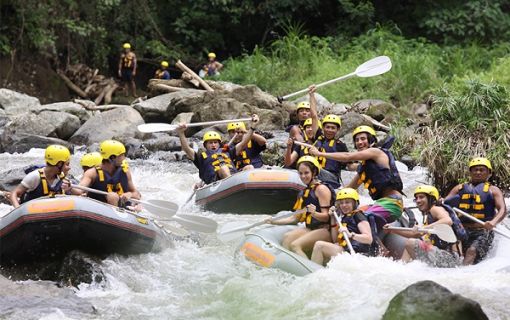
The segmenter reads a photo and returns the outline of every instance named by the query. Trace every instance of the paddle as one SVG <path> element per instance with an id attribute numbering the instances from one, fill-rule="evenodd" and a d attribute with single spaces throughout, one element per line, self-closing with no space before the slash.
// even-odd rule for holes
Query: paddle
<path id="1" fill-rule="evenodd" d="M 175 125 L 164 123 L 149 123 L 145 124 L 142 124 L 137 127 L 140 132 L 146 133 L 150 133 L 168 131 L 173 131 L 177 129 L 180 125 Z M 234 122 L 251 121 L 251 118 L 240 118 L 242 119 L 226 120 L 219 120 L 215 121 L 203 122 L 192 123 L 186 124 L 188 128 L 193 127 L 213 125 Z"/>
<path id="2" fill-rule="evenodd" d="M 179 214 L 167 219 L 159 219 L 159 221 L 175 221 L 177 222 L 187 229 L 199 232 L 206 233 L 212 233 L 216 232 L 218 226 L 217 222 L 209 218 L 196 215 Z"/>
<path id="3" fill-rule="evenodd" d="M 351 255 L 355 254 L 355 252 L 353 248 L 347 233 L 346 231 L 342 231 L 343 237 L 346 242 Z M 336 208 L 333 210 L 332 211 L 334 216 L 338 224 L 339 228 L 339 231 L 342 224 L 341 220 L 339 217 L 336 212 Z"/>
<path id="4" fill-rule="evenodd" d="M 336 82 L 348 79 L 356 76 L 359 77 L 370 77 L 382 74 L 390 70 L 392 66 L 390 58 L 386 56 L 379 56 L 368 61 L 358 66 L 354 72 L 316 85 L 316 89 L 317 88 Z M 286 95 L 282 97 L 278 97 L 278 100 L 280 103 L 289 98 L 306 92 L 308 91 L 308 88 Z"/>
<path id="5" fill-rule="evenodd" d="M 429 228 L 420 228 L 416 229 L 412 228 L 398 227 L 390 226 L 386 229 L 392 230 L 413 231 L 423 232 L 437 235 L 440 239 L 449 243 L 453 243 L 457 242 L 457 238 L 453 230 L 449 225 L 445 224 L 437 224 Z"/>
<path id="6" fill-rule="evenodd" d="M 309 148 L 314 147 L 313 145 L 302 142 L 295 140 L 293 143 L 298 145 L 301 146 Z"/>
<path id="7" fill-rule="evenodd" d="M 245 231 L 258 226 L 265 224 L 267 219 L 265 219 L 258 222 L 252 223 L 250 224 L 246 222 L 231 222 L 226 224 L 222 226 L 221 230 L 217 234 L 218 238 L 223 242 L 227 242 L 232 241 L 239 238 L 244 235 Z M 295 211 L 291 212 L 284 213 L 286 214 L 277 215 L 271 219 L 274 221 L 289 217 L 293 215 L 300 214 L 306 212 L 306 208 Z"/>
<path id="8" fill-rule="evenodd" d="M 186 237 L 190 235 L 190 233 L 189 231 L 182 228 L 177 227 L 166 223 L 164 224 L 162 223 L 158 220 L 152 219 L 155 225 L 164 230 L 175 235 L 182 237 Z"/>
<path id="9" fill-rule="evenodd" d="M 174 216 L 178 209 L 178 205 L 174 203 L 169 201 L 159 200 L 157 205 L 149 202 L 135 199 L 130 199 L 131 202 L 142 204 L 148 211 L 157 216 L 166 218 Z M 77 185 L 72 184 L 71 187 L 74 188 L 98 194 L 106 195 L 109 193 L 107 192 L 83 186 Z"/>
<path id="10" fill-rule="evenodd" d="M 455 207 L 452 207 L 454 211 L 473 221 L 482 225 L 486 224 L 485 223 L 477 218 Z M 509 239 L 510 239 L 510 235 L 505 232 L 494 227 L 492 230 L 497 233 Z"/>
<path id="11" fill-rule="evenodd" d="M 133 202 L 143 204 L 148 211 L 158 216 L 157 221 L 176 221 L 184 227 L 190 230 L 206 233 L 211 233 L 216 231 L 217 225 L 216 221 L 208 218 L 194 215 L 175 215 L 178 208 L 178 206 L 171 202 L 163 200 L 155 200 L 143 201 L 135 199 L 129 199 Z M 99 194 L 105 195 L 109 193 L 103 191 L 77 185 L 71 185 L 71 187 Z M 152 217 L 143 216 L 144 218 L 148 218 L 154 220 Z M 165 205 L 163 207 L 159 205 Z"/>

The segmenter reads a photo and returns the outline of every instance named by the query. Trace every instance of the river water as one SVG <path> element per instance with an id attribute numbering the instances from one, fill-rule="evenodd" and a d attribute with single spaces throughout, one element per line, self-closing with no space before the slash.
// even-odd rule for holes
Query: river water
<path id="1" fill-rule="evenodd" d="M 432 268 L 420 262 L 413 262 L 407 265 L 385 258 L 370 258 L 345 254 L 334 259 L 326 269 L 304 277 L 298 277 L 277 270 L 262 269 L 235 255 L 237 243 L 223 244 L 213 235 L 200 235 L 198 241 L 179 241 L 161 252 L 127 257 L 113 255 L 103 261 L 101 267 L 107 279 L 100 283 L 81 284 L 74 294 L 95 306 L 97 313 L 91 314 L 68 307 L 58 304 L 51 302 L 32 308 L 22 301 L 11 299 L 9 308 L 0 308 L 0 318 L 15 319 L 306 319 L 380 319 L 393 296 L 409 285 L 421 280 L 432 280 L 455 292 L 478 301 L 490 319 L 509 319 L 507 303 L 510 299 L 510 241 L 497 236 L 490 257 L 478 265 L 454 269 L 442 269 Z M 163 162 L 156 153 L 148 159 L 130 161 L 130 167 L 136 184 L 146 199 L 165 199 L 183 205 L 191 194 L 192 185 L 198 181 L 198 175 L 192 164 L 180 162 Z M 34 150 L 21 155 L 0 154 L 0 164 L 10 168 L 41 162 L 43 150 Z M 182 213 L 203 215 L 216 220 L 220 224 L 231 221 L 258 221 L 262 216 L 219 215 L 202 210 L 193 204 L 187 204 L 181 209 Z M 426 171 L 418 167 L 411 171 L 402 173 L 406 194 L 411 196 L 416 185 L 426 181 Z M 17 297 L 20 290 L 29 295 L 34 282 L 24 281 L 15 289 L 1 290 L 4 297 Z M 72 161 L 73 173 L 77 175 L 79 153 Z M 11 210 L 11 206 L 0 204 L 0 216 Z M 362 203 L 369 203 L 369 198 L 363 194 Z M 70 307 L 76 302 L 68 297 Z M 413 205 L 409 198 L 406 204 Z M 344 181 L 350 179 L 346 174 Z"/>

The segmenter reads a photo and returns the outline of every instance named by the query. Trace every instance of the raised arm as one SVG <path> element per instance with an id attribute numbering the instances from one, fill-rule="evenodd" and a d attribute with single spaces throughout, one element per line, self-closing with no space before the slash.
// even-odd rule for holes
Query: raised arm
<path id="1" fill-rule="evenodd" d="M 317 103 L 314 92 L 315 94 L 316 89 L 315 85 L 311 85 L 309 88 L 309 92 L 310 110 L 310 114 L 312 119 L 312 123 L 313 137 L 315 137 L 317 132 L 319 128 L 319 123 L 317 107 Z"/>
<path id="2" fill-rule="evenodd" d="M 237 156 L 238 155 L 244 150 L 248 143 L 250 141 L 257 126 L 259 121 L 259 119 L 258 115 L 254 114 L 252 116 L 252 120 L 250 126 L 249 130 L 248 128 L 248 133 L 244 135 L 241 141 L 235 146 L 235 150 Z"/>
<path id="3" fill-rule="evenodd" d="M 177 130 L 181 145 L 181 149 L 185 152 L 188 158 L 192 161 L 194 160 L 195 154 L 194 150 L 190 147 L 189 143 L 184 133 L 187 127 L 187 125 L 183 123 L 181 123 L 177 129 Z"/>

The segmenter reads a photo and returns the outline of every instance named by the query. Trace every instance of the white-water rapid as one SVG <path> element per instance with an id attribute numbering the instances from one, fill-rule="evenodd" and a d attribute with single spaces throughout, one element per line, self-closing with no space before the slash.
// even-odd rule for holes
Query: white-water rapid
<path id="1" fill-rule="evenodd" d="M 510 240 L 497 236 L 490 257 L 478 265 L 453 269 L 436 269 L 417 261 L 407 264 L 383 258 L 372 258 L 345 254 L 334 259 L 326 269 L 304 277 L 298 277 L 277 270 L 262 269 L 239 257 L 234 257 L 237 243 L 223 244 L 213 235 L 200 235 L 198 243 L 193 241 L 175 242 L 174 246 L 160 252 L 127 257 L 114 255 L 103 261 L 101 267 L 107 279 L 100 283 L 82 284 L 75 291 L 76 295 L 90 302 L 97 310 L 96 314 L 76 315 L 52 306 L 27 311 L 21 301 L 18 308 L 11 306 L 9 313 L 0 314 L 0 318 L 23 319 L 186 319 L 380 319 L 393 296 L 412 283 L 422 280 L 432 280 L 457 293 L 479 302 L 490 319 L 509 319 L 506 302 L 510 301 Z M 199 180 L 193 164 L 181 162 L 163 162 L 154 155 L 146 160 L 131 160 L 130 165 L 135 182 L 145 199 L 165 199 L 183 205 L 192 192 L 192 185 Z M 4 169 L 41 163 L 42 150 L 34 150 L 24 154 L 0 154 L 0 162 Z M 207 213 L 191 203 L 181 209 L 185 213 L 205 215 L 221 224 L 230 221 L 257 221 L 262 217 Z M 406 195 L 410 196 L 417 184 L 427 179 L 425 170 L 416 167 L 414 171 L 402 172 Z M 78 155 L 73 156 L 72 173 L 79 175 Z M 12 210 L 10 206 L 0 203 L 0 216 Z M 362 203 L 369 203 L 369 198 L 364 195 Z M 22 285 L 30 286 L 31 281 L 24 281 Z M 411 199 L 407 197 L 407 205 L 412 205 Z"/>

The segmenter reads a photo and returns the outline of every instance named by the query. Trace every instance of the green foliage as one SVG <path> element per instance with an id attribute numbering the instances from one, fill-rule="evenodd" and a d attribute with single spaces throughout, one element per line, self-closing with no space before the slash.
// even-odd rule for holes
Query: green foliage
<path id="1" fill-rule="evenodd" d="M 510 145 L 510 116 L 508 112 L 510 105 L 510 95 L 504 86 L 493 83 L 483 83 L 477 80 L 467 81 L 455 88 L 444 86 L 432 99 L 433 104 L 432 117 L 435 124 L 434 128 L 425 128 L 423 143 L 419 148 L 421 155 L 421 163 L 428 167 L 436 183 L 444 187 L 457 183 L 465 178 L 467 164 L 470 159 L 477 156 L 487 157 L 491 160 L 500 184 L 507 187 L 510 176 L 510 162 L 507 156 Z"/>
<path id="2" fill-rule="evenodd" d="M 439 5 L 426 14 L 421 24 L 431 38 L 448 43 L 460 43 L 476 41 L 482 43 L 491 43 L 498 42 L 498 39 L 510 39 L 510 16 L 506 10 L 509 2 L 505 0 L 486 1 L 488 0 L 471 0 L 469 1 L 454 1 L 446 5 Z"/>

